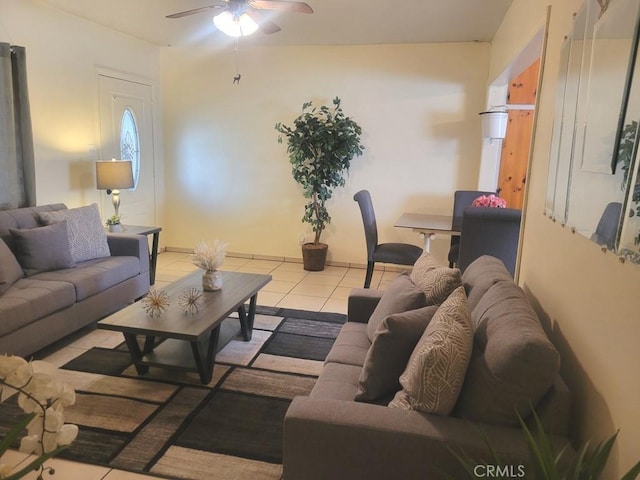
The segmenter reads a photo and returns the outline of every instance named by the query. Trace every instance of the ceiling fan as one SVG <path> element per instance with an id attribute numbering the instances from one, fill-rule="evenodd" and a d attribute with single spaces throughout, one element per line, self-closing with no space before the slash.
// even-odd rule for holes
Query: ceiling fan
<path id="1" fill-rule="evenodd" d="M 220 12 L 214 18 L 214 22 L 218 28 L 228 35 L 233 36 L 246 36 L 258 29 L 267 34 L 275 33 L 282 30 L 277 24 L 266 18 L 262 10 L 312 14 L 313 10 L 306 2 L 279 0 L 219 0 L 216 4 L 180 12 L 165 16 L 171 19 L 179 18 L 219 8 Z"/>

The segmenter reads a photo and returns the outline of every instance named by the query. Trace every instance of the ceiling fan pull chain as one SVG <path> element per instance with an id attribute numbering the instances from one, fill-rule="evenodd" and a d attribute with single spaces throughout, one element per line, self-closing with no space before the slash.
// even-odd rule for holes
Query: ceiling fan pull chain
<path id="1" fill-rule="evenodd" d="M 240 83 L 241 75 L 239 72 L 239 38 L 240 37 L 236 38 L 236 46 L 235 50 L 236 58 L 236 73 L 233 79 L 233 84 L 238 84 Z"/>

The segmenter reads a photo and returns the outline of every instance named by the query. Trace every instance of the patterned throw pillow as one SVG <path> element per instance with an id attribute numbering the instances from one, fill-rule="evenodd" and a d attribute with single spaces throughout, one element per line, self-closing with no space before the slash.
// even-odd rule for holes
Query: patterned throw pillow
<path id="1" fill-rule="evenodd" d="M 424 332 L 426 327 L 439 307 L 434 305 L 387 316 L 377 330 L 373 341 L 367 353 L 363 367 L 360 373 L 358 390 L 355 401 L 371 402 L 396 393 L 400 388 L 399 378 L 405 368 L 413 350 Z"/>
<path id="2" fill-rule="evenodd" d="M 456 268 L 449 268 L 441 266 L 429 252 L 424 252 L 414 265 L 411 272 L 410 277 L 414 284 L 424 292 L 427 300 L 427 305 L 437 305 L 442 304 L 455 289 L 462 285 L 460 270 Z"/>
<path id="3" fill-rule="evenodd" d="M 462 387 L 473 346 L 473 335 L 468 307 L 463 287 L 458 287 L 438 309 L 415 348 L 403 373 L 399 378 L 403 389 L 397 393 L 389 405 L 391 407 L 449 416 L 454 408 Z"/>
<path id="4" fill-rule="evenodd" d="M 66 220 L 68 227 L 68 237 L 71 248 L 71 256 L 76 263 L 97 258 L 101 258 L 110 256 L 110 252 L 107 241 L 107 237 L 101 221 L 97 204 L 93 204 L 77 208 L 46 212 L 40 212 L 40 218 L 45 225 L 49 225 Z"/>

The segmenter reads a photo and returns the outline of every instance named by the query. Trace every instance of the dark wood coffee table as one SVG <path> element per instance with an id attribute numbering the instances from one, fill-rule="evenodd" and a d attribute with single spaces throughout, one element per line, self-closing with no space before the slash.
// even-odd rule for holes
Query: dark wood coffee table
<path id="1" fill-rule="evenodd" d="M 222 346 L 218 345 L 222 322 L 234 311 L 238 312 L 241 333 L 245 341 L 251 341 L 258 291 L 271 280 L 271 276 L 237 272 L 222 272 L 223 286 L 221 290 L 213 292 L 204 291 L 204 298 L 198 312 L 194 314 L 184 313 L 178 303 L 179 294 L 190 288 L 202 289 L 202 271 L 196 271 L 176 281 L 164 289 L 169 295 L 171 302 L 167 311 L 161 315 L 153 318 L 146 313 L 141 302 L 137 302 L 98 322 L 98 328 L 122 332 L 139 375 L 147 373 L 150 366 L 168 367 L 198 372 L 202 384 L 211 382 L 216 352 Z M 144 348 L 140 348 L 137 337 L 145 336 Z M 248 312 L 244 305 L 249 300 Z M 156 339 L 165 339 L 158 343 Z"/>

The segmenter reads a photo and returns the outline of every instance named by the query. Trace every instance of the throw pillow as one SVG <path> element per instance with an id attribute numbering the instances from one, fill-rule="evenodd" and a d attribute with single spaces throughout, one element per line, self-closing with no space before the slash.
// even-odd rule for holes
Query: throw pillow
<path id="1" fill-rule="evenodd" d="M 560 367 L 560 355 L 546 335 L 524 292 L 512 281 L 495 283 L 480 300 L 472 312 L 471 318 L 474 331 L 474 347 L 467 374 L 455 414 L 474 421 L 510 426 L 519 426 L 518 414 L 525 419 L 531 414 L 531 406 L 535 407 L 554 382 Z"/>
<path id="2" fill-rule="evenodd" d="M 40 218 L 45 225 L 49 225 L 67 220 L 68 227 L 68 238 L 71 248 L 71 254 L 74 262 L 78 263 L 83 261 L 110 256 L 110 252 L 105 231 L 102 224 L 97 204 L 96 203 L 83 207 L 47 212 L 40 212 Z"/>
<path id="3" fill-rule="evenodd" d="M 386 317 L 376 332 L 374 340 L 367 353 L 359 379 L 359 386 L 355 401 L 371 402 L 392 395 L 400 389 L 399 378 L 405 368 L 413 350 L 428 324 L 437 310 L 439 306 L 428 306 L 422 308 L 392 315 Z"/>
<path id="4" fill-rule="evenodd" d="M 462 285 L 460 270 L 456 268 L 449 268 L 441 266 L 429 252 L 424 252 L 414 265 L 410 277 L 416 286 L 424 291 L 428 305 L 437 305 L 442 304 L 451 293 L 457 288 Z"/>
<path id="5" fill-rule="evenodd" d="M 448 416 L 454 408 L 462 387 L 473 346 L 473 335 L 470 320 L 470 315 L 463 287 L 458 287 L 438 309 L 412 353 L 406 368 L 399 380 L 403 389 L 397 393 L 389 405 L 390 407 L 414 410 Z"/>
<path id="6" fill-rule="evenodd" d="M 413 284 L 408 274 L 403 272 L 394 280 L 384 292 L 372 314 L 369 319 L 367 326 L 367 333 L 369 341 L 373 342 L 377 330 L 387 316 L 395 313 L 399 313 L 420 308 L 426 306 L 426 301 L 424 293 Z"/>
<path id="7" fill-rule="evenodd" d="M 16 229 L 10 228 L 9 231 L 13 238 L 16 247 L 16 256 L 24 272 L 28 276 L 41 272 L 75 267 L 75 264 L 71 256 L 66 222 L 61 222 L 53 225 L 27 229 Z"/>
<path id="8" fill-rule="evenodd" d="M 4 241 L 0 238 L 0 295 L 4 294 L 16 281 L 24 276 L 24 273 L 20 265 L 14 255 Z"/>

